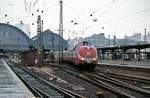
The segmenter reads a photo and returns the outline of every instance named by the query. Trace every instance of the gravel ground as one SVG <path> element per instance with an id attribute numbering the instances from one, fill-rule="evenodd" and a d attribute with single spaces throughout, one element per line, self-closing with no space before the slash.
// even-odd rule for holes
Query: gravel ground
<path id="1" fill-rule="evenodd" d="M 99 72 L 105 72 L 117 74 L 122 75 L 127 75 L 135 77 L 141 77 L 150 79 L 150 75 L 149 72 L 150 70 L 145 69 L 147 70 L 142 69 L 130 68 L 115 67 L 111 66 L 98 65 L 100 66 L 98 66 L 94 69 L 97 69 L 94 71 Z M 140 87 L 145 87 L 146 86 L 148 91 L 149 90 L 150 90 L 149 86 L 150 88 L 150 83 L 148 84 L 140 83 L 136 81 L 132 81 L 119 79 L 122 80 L 124 82 L 134 85 Z"/>
<path id="2" fill-rule="evenodd" d="M 108 91 L 107 91 L 102 88 L 97 87 L 94 85 L 81 79 L 77 78 L 77 77 L 72 75 L 65 72 L 60 69 L 52 67 L 51 68 L 45 67 L 41 67 L 43 68 L 33 68 L 36 72 L 41 73 L 45 78 L 46 76 L 48 80 L 49 77 L 49 81 L 54 84 L 58 85 L 71 91 L 75 92 L 88 98 L 99 98 L 96 95 L 96 93 L 101 92 L 103 92 L 105 96 L 104 98 L 117 98 L 116 96 L 112 94 Z"/>
<path id="3" fill-rule="evenodd" d="M 100 65 L 95 68 L 97 70 L 95 71 L 100 71 L 114 73 L 122 75 L 122 74 L 125 75 L 123 74 L 128 75 L 130 75 L 143 77 L 150 78 L 150 74 L 149 73 L 150 69 L 149 71 L 147 70 L 142 69 L 141 71 L 141 69 L 131 68 L 126 68 L 118 67 L 110 66 Z"/>

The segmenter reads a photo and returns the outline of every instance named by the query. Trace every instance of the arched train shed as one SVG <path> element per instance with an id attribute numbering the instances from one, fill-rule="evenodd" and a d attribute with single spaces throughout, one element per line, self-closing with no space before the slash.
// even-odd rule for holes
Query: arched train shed
<path id="1" fill-rule="evenodd" d="M 8 51 L 22 51 L 29 50 L 30 43 L 30 39 L 29 38 L 23 31 L 16 27 L 8 24 L 2 23 L 0 23 L 0 49 L 2 49 Z"/>
<path id="2" fill-rule="evenodd" d="M 48 29 L 49 30 L 47 30 L 42 33 L 41 34 L 41 42 L 44 49 L 44 50 L 53 51 L 59 51 L 59 40 L 62 44 L 63 41 L 63 50 L 69 49 L 68 48 L 68 42 L 57 34 L 53 32 Z M 33 46 L 37 49 L 38 44 L 38 40 L 40 39 L 36 39 L 39 37 L 36 36 L 31 39 L 32 41 Z M 60 51 L 62 49 L 62 45 L 60 45 Z"/>

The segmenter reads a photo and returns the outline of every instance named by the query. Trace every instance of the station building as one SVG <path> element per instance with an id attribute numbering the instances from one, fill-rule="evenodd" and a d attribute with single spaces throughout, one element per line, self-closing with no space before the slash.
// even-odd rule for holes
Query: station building
<path id="1" fill-rule="evenodd" d="M 0 23 L 0 49 L 2 49 L 8 51 L 22 51 L 29 50 L 30 42 L 30 38 L 24 33 L 26 32 L 24 32 L 18 28 L 14 26 L 8 24 L 2 23 Z"/>
<path id="2" fill-rule="evenodd" d="M 48 30 L 45 31 L 41 33 L 41 41 L 43 49 L 49 51 L 59 51 L 59 41 L 64 44 L 62 45 L 64 46 L 60 45 L 60 50 L 61 50 L 63 46 L 63 50 L 67 50 L 68 48 L 68 42 L 61 37 L 57 34 L 53 32 L 48 29 Z M 31 42 L 33 46 L 37 49 L 39 40 L 39 38 L 37 35 L 35 36 L 32 38 L 31 37 Z"/>
<path id="3" fill-rule="evenodd" d="M 100 34 L 95 34 L 89 37 L 84 38 L 85 41 L 89 41 L 91 43 L 97 48 L 103 47 L 107 45 L 106 44 L 107 38 L 106 38 L 104 33 L 98 33 Z"/>

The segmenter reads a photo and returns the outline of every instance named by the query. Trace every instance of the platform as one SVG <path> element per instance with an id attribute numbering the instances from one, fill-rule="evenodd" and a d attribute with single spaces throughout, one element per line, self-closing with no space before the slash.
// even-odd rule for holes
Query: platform
<path id="1" fill-rule="evenodd" d="M 98 63 L 100 65 L 105 65 L 108 66 L 106 65 L 111 66 L 126 67 L 139 68 L 146 69 L 150 69 L 150 61 L 128 61 L 114 60 L 99 60 Z"/>
<path id="2" fill-rule="evenodd" d="M 16 75 L 2 59 L 0 59 L 0 98 L 35 98 L 34 96 L 21 81 Z"/>

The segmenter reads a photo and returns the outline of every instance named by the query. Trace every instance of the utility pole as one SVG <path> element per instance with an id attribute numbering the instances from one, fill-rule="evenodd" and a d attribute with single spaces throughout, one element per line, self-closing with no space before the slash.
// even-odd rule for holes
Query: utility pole
<path id="1" fill-rule="evenodd" d="M 144 29 L 145 33 L 144 37 L 145 45 L 147 43 L 146 38 L 146 31 L 147 29 L 146 28 Z M 145 59 L 147 56 L 146 51 L 146 47 L 145 50 Z"/>
<path id="2" fill-rule="evenodd" d="M 124 65 L 125 58 L 127 54 L 126 53 L 125 47 L 127 44 L 127 36 L 125 34 L 124 39 L 124 43 L 123 47 L 124 45 L 123 52 L 123 63 Z"/>
<path id="3" fill-rule="evenodd" d="M 108 35 L 109 41 L 109 45 L 108 43 L 109 47 L 111 44 L 110 39 L 110 35 Z"/>
<path id="4" fill-rule="evenodd" d="M 1 5 L 0 7 L 0 13 L 3 13 L 1 11 Z M 0 15 L 0 24 L 1 22 L 1 14 Z"/>
<path id="5" fill-rule="evenodd" d="M 42 24 L 41 17 L 42 16 L 38 15 L 37 24 L 37 37 L 38 41 L 37 50 L 38 48 L 37 53 L 37 62 L 38 66 L 40 66 L 41 68 L 43 60 L 42 59 L 42 47 L 41 38 Z"/>
<path id="6" fill-rule="evenodd" d="M 146 44 L 146 29 L 147 31 L 146 27 L 144 30 L 145 31 L 144 40 Z"/>
<path id="7" fill-rule="evenodd" d="M 51 40 L 52 44 L 51 47 L 52 45 L 51 50 L 51 58 L 53 63 L 54 59 L 54 36 L 52 32 L 51 33 Z"/>
<path id="8" fill-rule="evenodd" d="M 62 0 L 59 1 L 60 6 L 60 10 L 59 23 L 59 37 L 60 35 L 59 44 L 59 61 L 60 63 L 63 59 L 63 4 Z M 61 39 L 61 37 L 62 37 L 62 38 Z"/>
<path id="9" fill-rule="evenodd" d="M 125 34 L 124 39 L 124 46 L 127 45 L 127 36 Z"/>
<path id="10" fill-rule="evenodd" d="M 116 35 L 114 35 L 114 46 L 116 46 Z"/>
<path id="11" fill-rule="evenodd" d="M 41 26 L 41 45 L 43 49 L 44 47 L 44 38 L 42 32 L 43 34 L 43 25 L 44 23 L 42 19 Z"/>
<path id="12" fill-rule="evenodd" d="M 52 32 L 51 31 L 51 36 L 52 46 L 52 50 L 51 48 L 53 54 L 54 52 L 54 36 Z"/>

